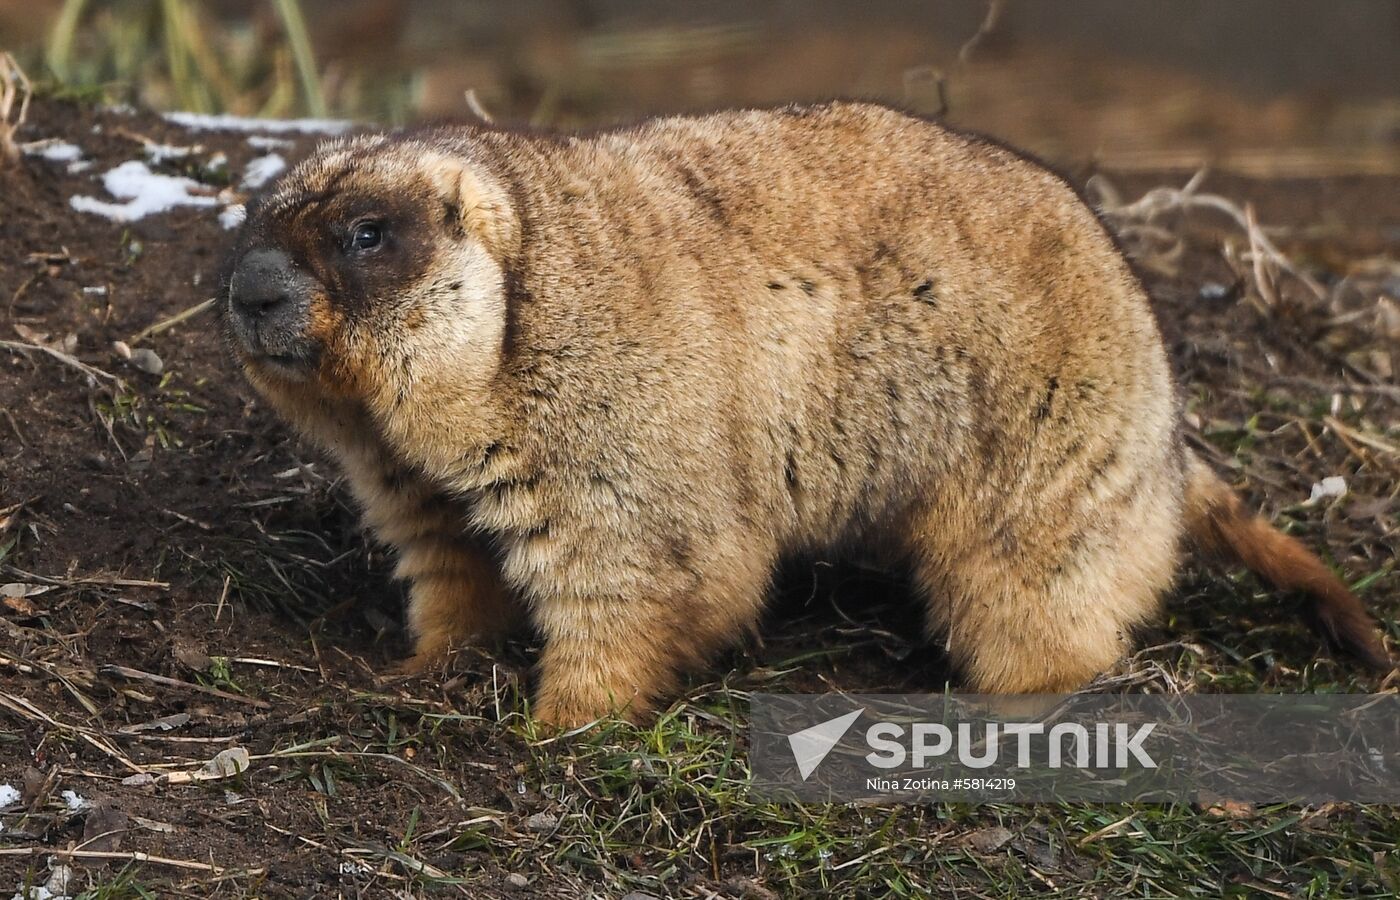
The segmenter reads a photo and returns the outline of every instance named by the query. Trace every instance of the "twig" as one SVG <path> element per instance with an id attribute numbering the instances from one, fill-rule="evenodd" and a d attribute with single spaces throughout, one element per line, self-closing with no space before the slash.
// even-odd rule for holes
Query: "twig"
<path id="1" fill-rule="evenodd" d="M 56 348 L 42 344 L 7 340 L 0 340 L 0 347 L 16 351 L 29 351 L 36 350 L 47 354 L 65 364 L 77 369 L 94 380 L 100 378 L 108 380 L 115 384 L 121 384 L 121 380 L 117 376 L 87 364 Z"/>
<path id="2" fill-rule="evenodd" d="M 1383 384 L 1358 384 L 1343 382 L 1330 382 L 1303 376 L 1284 375 L 1264 372 L 1260 372 L 1260 377 L 1264 378 L 1267 386 L 1275 384 L 1291 384 L 1305 387 L 1324 392 L 1376 396 L 1400 402 L 1400 387 Z"/>
<path id="3" fill-rule="evenodd" d="M 22 719 L 41 722 L 53 728 L 75 734 L 99 751 L 116 760 L 135 773 L 144 773 L 146 770 L 129 759 L 108 742 L 105 734 L 83 726 L 60 722 L 41 710 L 29 701 L 21 697 L 0 692 L 0 710 L 7 710 Z"/>
<path id="4" fill-rule="evenodd" d="M 28 276 L 11 295 L 6 311 L 8 316 L 13 317 L 14 313 L 14 308 L 18 302 L 35 282 L 45 275 L 45 270 L 39 269 Z"/>
<path id="5" fill-rule="evenodd" d="M 206 863 L 162 857 L 139 851 L 102 851 L 66 850 L 50 847 L 0 848 L 0 856 L 40 856 L 49 855 L 65 858 L 99 860 L 116 860 L 169 866 L 176 868 L 220 874 L 236 871 L 248 876 L 256 876 L 266 873 L 266 868 L 239 870 L 230 869 Z"/>
<path id="6" fill-rule="evenodd" d="M 124 738 L 147 741 L 183 744 L 228 744 L 238 740 L 239 735 L 210 736 L 206 737 L 196 736 L 182 736 L 145 733 L 128 733 L 119 731 L 115 733 Z"/>
<path id="7" fill-rule="evenodd" d="M 1246 203 L 1244 211 L 1252 261 L 1252 271 L 1258 292 L 1267 307 L 1271 309 L 1278 307 L 1278 299 L 1271 274 L 1267 270 L 1266 258 L 1260 242 L 1262 235 L 1254 215 L 1253 205 Z"/>
<path id="8" fill-rule="evenodd" d="M 114 427 L 114 417 L 99 408 L 93 395 L 89 394 L 87 400 L 90 414 L 103 426 L 105 434 L 124 462 L 129 462 L 130 458 L 121 443 L 116 437 Z"/>
<path id="9" fill-rule="evenodd" d="M 145 588 L 168 590 L 171 583 L 147 580 L 118 578 L 107 576 L 88 576 L 77 578 L 60 578 L 32 573 L 8 564 L 4 569 L 27 580 L 55 586 L 69 587 L 89 585 L 94 586 Z"/>
<path id="10" fill-rule="evenodd" d="M 10 162 L 18 161 L 20 154 L 19 149 L 14 140 L 14 134 L 25 124 L 32 95 L 32 88 L 28 78 L 10 53 L 4 51 L 0 56 L 0 155 Z M 18 99 L 19 105 L 17 113 L 14 106 Z"/>
<path id="11" fill-rule="evenodd" d="M 21 446 L 27 446 L 27 442 L 12 414 L 8 409 L 0 410 L 0 414 L 3 414 L 8 424 L 18 440 Z"/>
<path id="12" fill-rule="evenodd" d="M 353 861 L 360 865 L 365 865 L 343 849 L 331 847 L 323 843 L 318 842 L 301 834 L 280 827 L 269 821 L 263 821 L 263 826 L 278 833 L 295 839 L 307 845 Z M 377 872 L 376 876 L 399 882 L 408 881 L 405 877 L 392 872 Z"/>
<path id="13" fill-rule="evenodd" d="M 494 124 L 494 119 L 484 107 L 476 93 L 475 89 L 469 88 L 464 93 L 464 100 L 470 112 L 483 122 L 487 124 Z"/>
<path id="14" fill-rule="evenodd" d="M 36 670 L 60 682 L 63 686 L 84 709 L 92 716 L 96 717 L 100 715 L 99 711 L 95 704 L 81 692 L 73 681 L 47 664 L 36 661 L 31 662 L 14 658 L 0 651 L 0 664 L 8 665 L 26 674 L 31 674 Z"/>
<path id="15" fill-rule="evenodd" d="M 317 670 L 309 667 L 272 660 L 254 658 L 237 657 L 228 659 L 231 663 L 292 670 L 314 674 L 317 674 Z"/>
<path id="16" fill-rule="evenodd" d="M 1149 222 L 1162 213 L 1175 210 L 1208 209 L 1223 213 L 1233 220 L 1248 236 L 1256 263 L 1256 279 L 1259 270 L 1257 260 L 1261 255 L 1278 268 L 1297 279 L 1319 300 L 1327 300 L 1327 292 L 1315 279 L 1300 270 L 1280 251 L 1253 219 L 1252 211 L 1242 208 L 1220 195 L 1196 193 L 1206 174 L 1204 169 L 1199 171 L 1181 188 L 1157 188 L 1149 191 L 1132 203 L 1109 206 L 1106 201 L 1102 207 L 1103 213 L 1110 218 Z"/>
<path id="17" fill-rule="evenodd" d="M 1400 456 L 1400 447 L 1373 435 L 1366 434 L 1351 427 L 1333 417 L 1329 416 L 1323 419 L 1324 424 L 1340 435 L 1377 450 L 1390 454 Z"/>
<path id="18" fill-rule="evenodd" d="M 1114 822 L 1095 831 L 1078 841 L 1078 846 L 1082 847 L 1104 838 L 1115 834 L 1119 828 L 1133 820 L 1137 813 L 1130 813 L 1130 814 Z"/>
<path id="19" fill-rule="evenodd" d="M 214 530 L 211 524 L 198 520 L 174 510 L 163 507 L 161 511 L 185 523 L 196 527 L 206 532 Z"/>
<path id="20" fill-rule="evenodd" d="M 457 789 L 449 782 L 429 772 L 409 761 L 392 754 L 366 751 L 341 751 L 333 749 L 310 751 L 303 751 L 290 748 L 286 750 L 251 756 L 253 760 L 287 758 L 360 758 L 386 760 L 405 767 L 441 788 L 460 804 L 466 805 L 466 801 Z"/>
<path id="21" fill-rule="evenodd" d="M 432 865 L 401 852 L 384 847 L 352 847 L 340 850 L 342 855 L 353 858 L 366 856 L 383 858 L 397 863 L 412 875 L 423 876 L 455 885 L 462 891 L 462 886 L 446 872 Z"/>
<path id="22" fill-rule="evenodd" d="M 185 321 L 213 307 L 217 298 L 209 298 L 176 314 L 151 325 L 128 338 L 127 343 L 133 345 L 153 335 L 157 334 Z"/>
<path id="23" fill-rule="evenodd" d="M 260 709 L 269 709 L 273 706 L 267 702 L 227 692 L 219 689 L 143 671 L 124 666 L 108 664 L 98 667 L 99 674 L 120 676 L 128 679 L 142 681 L 163 686 L 190 690 L 253 706 Z"/>
<path id="24" fill-rule="evenodd" d="M 226 574 L 221 592 L 216 606 L 216 610 L 214 620 L 217 625 L 219 621 L 228 596 L 231 580 L 231 576 Z"/>
<path id="25" fill-rule="evenodd" d="M 986 14 L 978 29 L 962 46 L 959 51 L 958 58 L 959 62 L 963 64 L 968 63 L 977 47 L 994 31 L 1000 20 L 1005 5 L 1004 0 L 989 0 Z"/>

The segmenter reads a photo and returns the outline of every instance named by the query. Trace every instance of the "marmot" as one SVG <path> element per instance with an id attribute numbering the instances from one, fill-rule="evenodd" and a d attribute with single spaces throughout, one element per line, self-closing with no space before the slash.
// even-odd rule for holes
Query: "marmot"
<path id="1" fill-rule="evenodd" d="M 527 133 L 480 125 L 353 137 L 326 144 L 251 203 L 223 287 L 224 326 L 250 381 L 288 420 L 341 461 L 373 532 L 397 549 L 420 666 L 455 644 L 494 635 L 526 613 L 544 640 L 534 713 L 566 727 L 615 711 L 638 717 L 675 687 L 677 674 L 756 625 L 776 562 L 789 554 L 862 548 L 912 565 L 928 623 L 973 691 L 1026 693 L 1074 690 L 1117 662 L 1172 582 L 1186 536 L 1241 561 L 1277 587 L 1311 592 L 1317 620 L 1330 639 L 1378 667 L 1390 662 L 1364 606 L 1318 558 L 1243 509 L 1233 492 L 1184 446 L 1169 361 L 1143 286 L 1100 219 L 1065 180 L 1013 150 L 877 104 L 836 102 L 663 119 L 587 134 Z"/>

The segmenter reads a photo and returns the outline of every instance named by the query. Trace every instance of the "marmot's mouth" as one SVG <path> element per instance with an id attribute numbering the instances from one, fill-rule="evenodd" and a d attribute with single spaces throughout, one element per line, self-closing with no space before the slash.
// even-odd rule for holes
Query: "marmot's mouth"
<path id="1" fill-rule="evenodd" d="M 306 358 L 312 355 L 311 343 L 304 335 L 304 327 L 301 323 L 275 322 L 264 322 L 236 316 L 229 316 L 229 322 L 233 336 L 242 352 L 250 358 L 283 359 L 290 361 Z"/>
<path id="2" fill-rule="evenodd" d="M 316 370 L 314 364 L 309 363 L 301 357 L 289 356 L 261 356 L 248 358 L 248 363 L 260 369 L 285 381 L 296 382 L 303 382 L 311 379 Z"/>
<path id="3" fill-rule="evenodd" d="M 320 361 L 320 350 L 314 343 L 302 340 L 292 347 L 280 343 L 272 346 L 257 339 L 256 335 L 238 333 L 236 336 L 241 354 L 247 364 L 267 369 L 282 377 L 301 381 L 316 371 Z M 235 332 L 242 331 L 235 326 Z"/>

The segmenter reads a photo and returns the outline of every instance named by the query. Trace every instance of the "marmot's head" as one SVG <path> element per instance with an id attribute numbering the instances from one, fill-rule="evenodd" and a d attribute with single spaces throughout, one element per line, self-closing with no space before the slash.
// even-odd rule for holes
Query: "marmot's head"
<path id="1" fill-rule="evenodd" d="M 297 384 L 361 398 L 401 396 L 420 381 L 483 366 L 495 359 L 505 324 L 504 265 L 514 251 L 516 220 L 503 187 L 480 166 L 469 161 L 462 132 L 415 137 L 358 137 L 325 145 L 250 203 L 218 300 L 228 336 L 251 378 L 261 386 Z"/>

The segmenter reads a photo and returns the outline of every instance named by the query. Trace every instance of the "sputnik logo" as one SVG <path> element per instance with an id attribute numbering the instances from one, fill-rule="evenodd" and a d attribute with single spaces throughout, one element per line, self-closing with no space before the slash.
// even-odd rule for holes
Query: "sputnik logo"
<path id="1" fill-rule="evenodd" d="M 788 735 L 788 741 L 803 781 L 807 780 L 810 775 L 820 764 L 865 710 L 861 708 L 854 711 Z"/>

